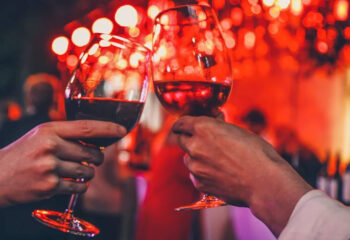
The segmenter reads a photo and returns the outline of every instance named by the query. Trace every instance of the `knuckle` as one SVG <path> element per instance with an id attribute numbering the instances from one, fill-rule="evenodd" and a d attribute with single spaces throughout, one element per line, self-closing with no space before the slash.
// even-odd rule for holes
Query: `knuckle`
<path id="1" fill-rule="evenodd" d="M 88 137 L 89 135 L 90 137 L 93 132 L 93 127 L 92 127 L 90 122 L 87 120 L 81 120 L 79 124 L 79 126 L 83 135 L 87 137 Z"/>
<path id="2" fill-rule="evenodd" d="M 46 149 L 48 151 L 52 151 L 56 149 L 58 144 L 57 143 L 55 140 L 49 137 L 47 138 L 46 138 L 43 144 L 44 149 Z"/>
<path id="3" fill-rule="evenodd" d="M 202 117 L 198 117 L 198 118 L 195 122 L 193 126 L 194 132 L 197 133 L 201 133 L 206 130 L 207 122 L 207 117 L 206 117 L 200 116 Z"/>
<path id="4" fill-rule="evenodd" d="M 54 192 L 57 188 L 59 183 L 59 179 L 56 175 L 52 174 L 49 174 L 40 185 L 40 192 L 46 195 L 50 195 L 50 193 Z"/>
<path id="5" fill-rule="evenodd" d="M 190 156 L 193 157 L 199 156 L 199 149 L 197 147 L 197 143 L 196 145 L 195 141 L 189 141 L 187 144 L 187 149 Z"/>
<path id="6" fill-rule="evenodd" d="M 82 166 L 78 166 L 75 171 L 75 174 L 77 178 L 92 178 L 94 173 L 93 174 L 94 170 L 90 167 L 86 167 L 88 166 L 80 165 Z"/>
<path id="7" fill-rule="evenodd" d="M 44 159 L 40 161 L 38 168 L 39 172 L 43 173 L 47 173 L 54 172 L 57 168 L 57 163 L 55 159 L 50 157 L 45 157 Z"/>
<path id="8" fill-rule="evenodd" d="M 50 122 L 48 123 L 43 123 L 39 125 L 36 127 L 38 130 L 40 134 L 45 134 L 43 135 L 49 134 L 52 130 L 52 123 Z"/>

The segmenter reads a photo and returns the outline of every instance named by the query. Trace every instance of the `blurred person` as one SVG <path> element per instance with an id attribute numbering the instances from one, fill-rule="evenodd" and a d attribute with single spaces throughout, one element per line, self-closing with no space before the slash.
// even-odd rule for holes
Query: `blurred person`
<path id="1" fill-rule="evenodd" d="M 289 239 L 307 240 L 350 239 L 350 208 L 346 207 L 339 202 L 330 198 L 322 192 L 314 189 L 298 175 L 295 171 L 266 141 L 255 135 L 247 132 L 240 128 L 216 119 L 205 117 L 195 117 L 183 116 L 173 125 L 173 132 L 177 134 L 177 142 L 189 157 L 185 158 L 185 163 L 192 175 L 193 182 L 196 188 L 203 192 L 212 194 L 232 205 L 249 207 L 255 216 L 265 223 L 278 239 L 282 240 Z"/>
<path id="2" fill-rule="evenodd" d="M 194 225 L 198 224 L 195 212 L 190 211 L 178 213 L 173 212 L 175 208 L 195 201 L 199 197 L 198 192 L 193 186 L 189 178 L 189 173 L 183 162 L 184 153 L 176 144 L 174 139 L 175 135 L 170 131 L 174 119 L 172 116 L 168 116 L 161 130 L 154 139 L 152 145 L 151 160 L 151 171 L 148 182 L 147 190 L 144 201 L 141 204 L 137 219 L 136 234 L 136 240 L 177 240 L 190 239 L 191 236 L 198 234 Z"/>
<path id="3" fill-rule="evenodd" d="M 311 186 L 316 187 L 316 183 L 317 175 L 322 165 L 319 160 L 316 154 L 304 143 L 300 139 L 294 130 L 289 127 L 285 126 L 280 126 L 275 129 L 276 141 L 276 150 L 287 162 L 291 164 L 296 171 L 308 182 Z"/>
<path id="4" fill-rule="evenodd" d="M 243 116 L 241 120 L 246 125 L 249 130 L 256 134 L 261 136 L 266 129 L 267 125 L 267 123 L 265 115 L 262 111 L 256 108 L 252 108 L 245 114 Z"/>
<path id="5" fill-rule="evenodd" d="M 62 93 L 59 93 L 59 80 L 53 75 L 45 73 L 37 73 L 29 76 L 26 80 L 23 88 L 24 92 L 25 106 L 25 113 L 23 117 L 9 125 L 0 129 L 0 135 L 2 135 L 0 142 L 0 147 L 3 147 L 14 141 L 23 135 L 28 131 L 39 124 L 53 120 L 50 115 L 56 105 L 55 102 L 62 97 Z M 56 116 L 59 114 L 53 114 Z"/>

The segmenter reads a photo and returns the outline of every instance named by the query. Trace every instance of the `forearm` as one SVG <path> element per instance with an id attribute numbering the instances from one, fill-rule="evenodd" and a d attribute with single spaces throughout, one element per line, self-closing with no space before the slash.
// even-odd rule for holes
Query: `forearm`
<path id="1" fill-rule="evenodd" d="M 267 161 L 270 165 L 264 167 L 265 169 L 263 179 L 257 179 L 255 182 L 255 187 L 253 191 L 253 194 L 249 202 L 249 205 L 254 215 L 264 222 L 274 234 L 277 238 L 286 225 L 297 203 L 302 196 L 312 189 L 287 163 L 280 159 L 276 159 L 272 161 Z M 281 158 L 278 156 L 274 156 L 274 158 Z"/>

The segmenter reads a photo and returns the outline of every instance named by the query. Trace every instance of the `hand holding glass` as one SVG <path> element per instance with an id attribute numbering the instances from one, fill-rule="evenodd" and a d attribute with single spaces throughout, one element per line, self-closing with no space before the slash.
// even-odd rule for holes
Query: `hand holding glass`
<path id="1" fill-rule="evenodd" d="M 122 125 L 130 132 L 139 120 L 147 94 L 148 87 L 150 54 L 148 50 L 141 45 L 118 36 L 103 34 L 97 34 L 81 57 L 80 62 L 77 68 L 73 73 L 65 91 L 66 105 L 66 114 L 68 120 L 74 120 L 87 119 L 113 122 Z M 42 210 L 35 210 L 32 214 L 37 220 L 46 225 L 61 231 L 83 236 L 87 236 L 92 237 L 99 233 L 99 229 L 90 223 L 73 216 L 73 211 L 79 194 L 73 194 L 70 200 L 68 208 L 62 213 L 54 211 Z M 80 143 L 95 147 L 102 149 L 107 146 L 119 140 L 102 136 L 98 138 L 80 139 Z M 82 178 L 75 181 L 84 181 Z"/>
<path id="2" fill-rule="evenodd" d="M 224 40 L 222 36 L 217 18 L 213 10 L 209 6 L 203 5 L 183 5 L 159 13 L 156 18 L 153 33 L 153 52 L 152 56 L 153 70 L 153 80 L 155 92 L 163 105 L 166 109 L 173 113 L 183 115 L 192 115 L 197 116 L 204 115 L 211 116 L 214 110 L 225 103 L 230 93 L 232 82 L 231 66 Z M 225 205 L 226 203 L 214 197 L 204 193 L 201 200 L 192 205 L 176 208 L 175 211 L 215 207 Z"/>

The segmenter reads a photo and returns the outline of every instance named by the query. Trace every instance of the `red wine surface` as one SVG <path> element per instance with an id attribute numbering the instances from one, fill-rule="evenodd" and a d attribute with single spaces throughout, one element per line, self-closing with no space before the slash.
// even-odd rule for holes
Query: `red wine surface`
<path id="1" fill-rule="evenodd" d="M 91 120 L 97 120 L 113 122 L 124 126 L 129 133 L 138 121 L 141 114 L 143 107 L 143 102 L 111 99 L 101 98 L 78 97 L 74 97 L 70 99 L 66 99 L 65 103 L 67 119 L 70 120 L 80 120 L 84 119 Z M 99 147 L 104 147 L 109 145 L 119 140 L 115 138 L 104 138 L 90 138 L 80 139 L 85 143 L 92 144 Z"/>
<path id="2" fill-rule="evenodd" d="M 219 107 L 225 103 L 230 92 L 231 86 L 227 84 L 213 82 L 193 81 L 154 81 L 154 86 L 156 94 L 164 107 L 171 112 L 182 115 L 192 115 L 197 116 L 210 114 L 213 109 Z"/>

